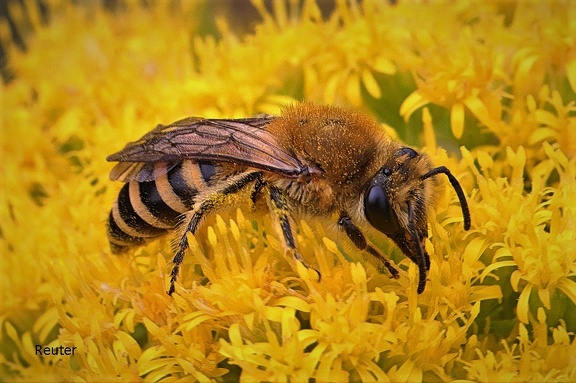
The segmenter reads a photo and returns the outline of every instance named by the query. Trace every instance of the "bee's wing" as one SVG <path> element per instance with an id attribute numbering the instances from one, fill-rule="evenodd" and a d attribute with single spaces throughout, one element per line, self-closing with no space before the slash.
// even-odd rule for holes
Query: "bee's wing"
<path id="1" fill-rule="evenodd" d="M 154 179 L 153 174 L 155 164 L 163 162 L 168 164 L 168 170 L 180 161 L 187 159 L 237 163 L 290 176 L 297 176 L 303 169 L 298 160 L 278 146 L 276 138 L 264 128 L 276 117 L 270 116 L 259 116 L 259 117 L 240 119 L 216 119 L 188 118 L 166 126 L 159 125 L 136 142 L 129 143 L 120 151 L 107 157 L 107 161 L 116 161 L 120 162 L 112 169 L 110 176 L 112 180 L 128 181 L 135 180 L 142 181 Z"/>

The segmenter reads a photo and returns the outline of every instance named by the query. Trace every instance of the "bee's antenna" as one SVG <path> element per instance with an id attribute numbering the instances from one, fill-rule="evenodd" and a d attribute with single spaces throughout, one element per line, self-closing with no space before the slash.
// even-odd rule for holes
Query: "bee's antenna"
<path id="1" fill-rule="evenodd" d="M 419 178 L 423 180 L 441 173 L 446 174 L 458 197 L 461 207 L 463 215 L 464 221 L 464 228 L 466 231 L 470 229 L 471 225 L 471 220 L 470 213 L 466 198 L 463 191 L 461 186 L 456 178 L 452 174 L 445 166 L 440 166 L 431 170 Z"/>

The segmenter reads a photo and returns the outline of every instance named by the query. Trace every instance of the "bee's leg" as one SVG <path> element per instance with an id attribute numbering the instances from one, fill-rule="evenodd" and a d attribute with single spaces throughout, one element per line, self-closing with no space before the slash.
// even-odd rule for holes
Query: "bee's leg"
<path id="1" fill-rule="evenodd" d="M 261 172 L 247 172 L 238 175 L 230 179 L 230 182 L 226 182 L 222 188 L 215 190 L 209 195 L 197 203 L 194 207 L 192 215 L 178 243 L 178 249 L 173 259 L 173 268 L 171 272 L 170 286 L 167 294 L 172 295 L 175 290 L 175 284 L 184 255 L 189 246 L 187 236 L 188 232 L 194 234 L 197 229 L 200 222 L 205 215 L 214 209 L 228 202 L 228 197 L 238 192 L 251 183 L 261 179 Z"/>
<path id="2" fill-rule="evenodd" d="M 399 274 L 398 270 L 391 265 L 389 261 L 367 242 L 364 236 L 360 230 L 351 220 L 351 219 L 346 212 L 342 212 L 338 221 L 339 226 L 343 228 L 347 235 L 355 245 L 358 249 L 366 251 L 381 261 L 389 271 L 394 279 L 399 279 Z"/>
<path id="3" fill-rule="evenodd" d="M 252 192 L 250 197 L 253 204 L 254 205 L 256 205 L 258 199 L 261 194 L 262 189 L 264 188 L 265 184 L 265 183 L 261 177 L 257 178 L 255 184 L 254 183 L 254 188 Z"/>
<path id="4" fill-rule="evenodd" d="M 303 264 L 307 268 L 311 268 L 304 260 L 302 256 L 298 253 L 290 224 L 287 199 L 284 191 L 276 186 L 269 186 L 269 194 L 271 203 L 269 203 L 269 207 L 275 214 L 279 220 L 280 226 L 286 245 L 293 255 L 293 258 Z M 312 269 L 318 274 L 320 280 L 321 276 L 319 271 L 313 268 Z"/>
<path id="5" fill-rule="evenodd" d="M 417 289 L 418 294 L 420 294 L 424 291 L 426 283 L 427 271 L 430 267 L 430 259 L 428 254 L 423 247 L 421 241 L 420 237 L 418 233 L 414 224 L 414 216 L 412 204 L 408 203 L 408 225 L 413 244 L 415 244 L 417 257 L 413 260 L 419 268 L 419 281 Z"/>

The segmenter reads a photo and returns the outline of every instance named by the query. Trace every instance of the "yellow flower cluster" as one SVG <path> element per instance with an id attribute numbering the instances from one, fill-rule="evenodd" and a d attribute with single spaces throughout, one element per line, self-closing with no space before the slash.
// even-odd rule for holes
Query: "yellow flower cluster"
<path id="1" fill-rule="evenodd" d="M 201 22 L 211 16 L 201 2 L 163 3 L 146 7 L 118 1 L 115 8 L 46 2 L 46 9 L 9 0 L 7 11 L 25 39 L 26 50 L 19 48 L 7 19 L 0 19 L 0 41 L 8 56 L 1 88 L 0 237 L 0 380 L 146 381 L 396 381 L 576 381 L 576 90 L 576 8 L 568 1 L 545 3 L 460 1 L 425 4 L 337 0 L 329 13 L 312 0 L 267 2 L 251 1 L 260 16 L 253 33 L 238 36 L 223 17 L 214 19 L 215 30 L 201 36 Z M 105 157 L 157 125 L 189 116 L 236 117 L 279 112 L 282 107 L 301 99 L 356 108 L 377 117 L 389 134 L 427 152 L 435 164 L 448 166 L 461 182 L 471 207 L 472 230 L 463 231 L 460 207 L 451 187 L 442 190 L 429 216 L 430 237 L 425 246 L 432 260 L 427 289 L 417 296 L 418 269 L 383 235 L 369 238 L 400 268 L 398 281 L 383 273 L 377 261 L 353 248 L 333 228 L 333 221 L 318 219 L 298 221 L 296 240 L 303 256 L 323 277 L 288 260 L 268 218 L 237 207 L 209 219 L 196 236 L 189 236 L 190 247 L 174 297 L 165 294 L 171 263 L 170 238 L 164 238 L 120 256 L 111 255 L 104 230 L 107 213 L 121 185 L 109 181 Z"/>

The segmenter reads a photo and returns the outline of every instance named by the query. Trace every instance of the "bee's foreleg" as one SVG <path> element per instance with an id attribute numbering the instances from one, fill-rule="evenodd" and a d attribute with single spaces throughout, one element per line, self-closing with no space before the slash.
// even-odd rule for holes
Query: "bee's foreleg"
<path id="1" fill-rule="evenodd" d="M 230 182 L 226 182 L 223 187 L 212 191 L 205 197 L 199 200 L 192 211 L 192 215 L 183 232 L 177 246 L 177 250 L 173 260 L 173 267 L 171 272 L 170 285 L 168 292 L 171 296 L 175 290 L 175 284 L 185 253 L 189 246 L 187 236 L 188 232 L 194 234 L 204 216 L 228 201 L 228 197 L 238 192 L 251 183 L 261 178 L 261 172 L 246 172 L 230 179 Z"/>
<path id="2" fill-rule="evenodd" d="M 297 250 L 293 234 L 290 223 L 288 204 L 285 192 L 281 189 L 275 186 L 269 186 L 269 207 L 275 214 L 279 222 L 286 246 L 292 254 L 294 259 L 295 260 L 301 263 L 307 268 L 311 268 L 304 260 Z M 318 275 L 320 280 L 321 276 L 319 271 L 313 268 Z"/>
<path id="3" fill-rule="evenodd" d="M 425 290 L 427 272 L 430 267 L 430 259 L 428 254 L 422 245 L 420 236 L 419 235 L 414 224 L 414 218 L 413 207 L 411 203 L 408 203 L 408 224 L 410 235 L 416 249 L 415 255 L 414 255 L 412 260 L 415 262 L 419 269 L 419 281 L 417 289 L 418 294 L 420 294 Z"/>
<path id="4" fill-rule="evenodd" d="M 342 212 L 338 221 L 338 225 L 343 228 L 347 235 L 358 249 L 366 251 L 381 261 L 389 271 L 394 279 L 399 279 L 399 274 L 398 270 L 391 265 L 389 261 L 367 242 L 364 236 L 361 231 L 351 220 L 351 219 L 346 212 Z"/>

